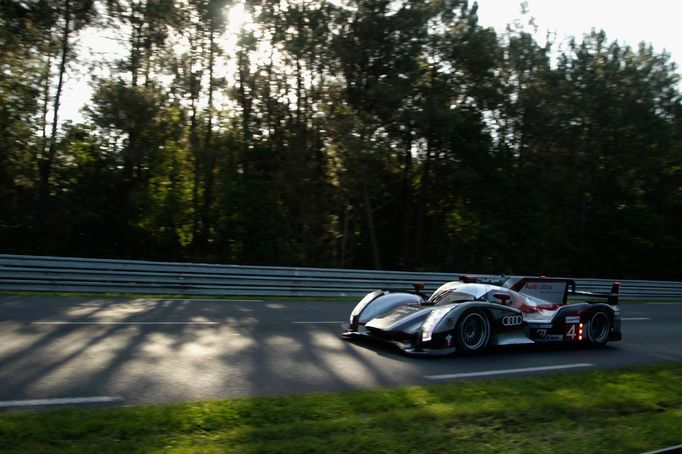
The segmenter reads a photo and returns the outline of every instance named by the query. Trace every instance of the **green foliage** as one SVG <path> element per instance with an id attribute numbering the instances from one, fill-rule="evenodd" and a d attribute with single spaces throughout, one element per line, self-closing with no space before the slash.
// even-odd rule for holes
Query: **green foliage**
<path id="1" fill-rule="evenodd" d="M 605 32 L 594 32 L 556 52 L 551 43 L 541 47 L 525 29 L 512 26 L 502 37 L 478 23 L 477 6 L 463 0 L 314 2 L 248 0 L 244 3 L 257 25 L 236 31 L 224 13 L 234 3 L 224 0 L 125 0 L 104 1 L 0 2 L 0 252 L 243 263 L 525 274 L 529 273 L 677 279 L 682 262 L 678 228 L 682 220 L 682 110 L 678 73 L 668 57 L 643 44 L 635 49 L 607 39 Z M 116 28 L 126 44 L 125 55 L 94 81 L 95 90 L 84 125 L 60 124 L 58 108 L 62 80 L 75 60 L 94 65 L 97 57 L 79 54 L 73 39 L 99 15 L 101 27 Z M 238 34 L 235 48 L 225 47 L 229 33 Z"/>

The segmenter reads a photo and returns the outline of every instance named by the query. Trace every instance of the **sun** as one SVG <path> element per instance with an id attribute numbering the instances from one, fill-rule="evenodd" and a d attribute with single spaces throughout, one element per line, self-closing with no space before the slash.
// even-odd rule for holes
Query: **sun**
<path id="1" fill-rule="evenodd" d="M 247 10 L 243 2 L 238 2 L 228 10 L 227 14 L 228 26 L 231 32 L 237 32 L 243 28 L 253 23 L 253 19 L 251 15 Z"/>

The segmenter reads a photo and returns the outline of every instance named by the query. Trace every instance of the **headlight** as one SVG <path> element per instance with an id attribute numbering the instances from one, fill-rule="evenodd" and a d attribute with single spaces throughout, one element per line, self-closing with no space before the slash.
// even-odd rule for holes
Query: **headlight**
<path id="1" fill-rule="evenodd" d="M 422 325 L 422 334 L 421 332 L 422 341 L 426 342 L 431 340 L 433 332 L 439 323 L 453 308 L 451 307 L 441 307 L 433 310 L 426 319 Z"/>

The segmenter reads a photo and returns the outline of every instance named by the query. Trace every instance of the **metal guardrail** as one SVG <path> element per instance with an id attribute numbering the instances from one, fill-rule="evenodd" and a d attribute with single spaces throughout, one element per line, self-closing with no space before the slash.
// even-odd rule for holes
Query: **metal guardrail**
<path id="1" fill-rule="evenodd" d="M 272 267 L 183 263 L 13 255 L 0 255 L 0 291 L 30 291 L 204 295 L 247 296 L 325 297 L 336 296 L 360 296 L 374 289 L 411 289 L 414 282 L 424 282 L 426 293 L 430 293 L 443 283 L 455 280 L 463 273 L 408 272 L 290 267 Z M 621 280 L 621 297 L 625 299 L 682 300 L 682 282 Z M 578 289 L 588 291 L 609 291 L 613 280 L 599 279 L 575 279 Z"/>

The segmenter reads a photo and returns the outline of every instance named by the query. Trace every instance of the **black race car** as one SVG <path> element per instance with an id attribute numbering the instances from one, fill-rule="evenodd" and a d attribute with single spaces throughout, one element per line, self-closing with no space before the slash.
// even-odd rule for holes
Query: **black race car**
<path id="1" fill-rule="evenodd" d="M 615 281 L 609 293 L 578 292 L 574 280 L 537 277 L 509 278 L 503 277 L 462 277 L 458 281 L 445 283 L 428 298 L 420 292 L 424 285 L 414 284 L 414 291 L 401 291 L 377 290 L 366 295 L 351 312 L 348 323 L 343 325 L 343 337 L 358 338 L 368 337 L 393 343 L 406 353 L 420 355 L 442 355 L 457 352 L 467 354 L 478 353 L 490 346 L 518 344 L 551 343 L 567 343 L 603 346 L 609 341 L 622 340 L 619 301 L 619 283 Z M 568 303 L 568 296 L 585 297 L 585 301 Z"/>

